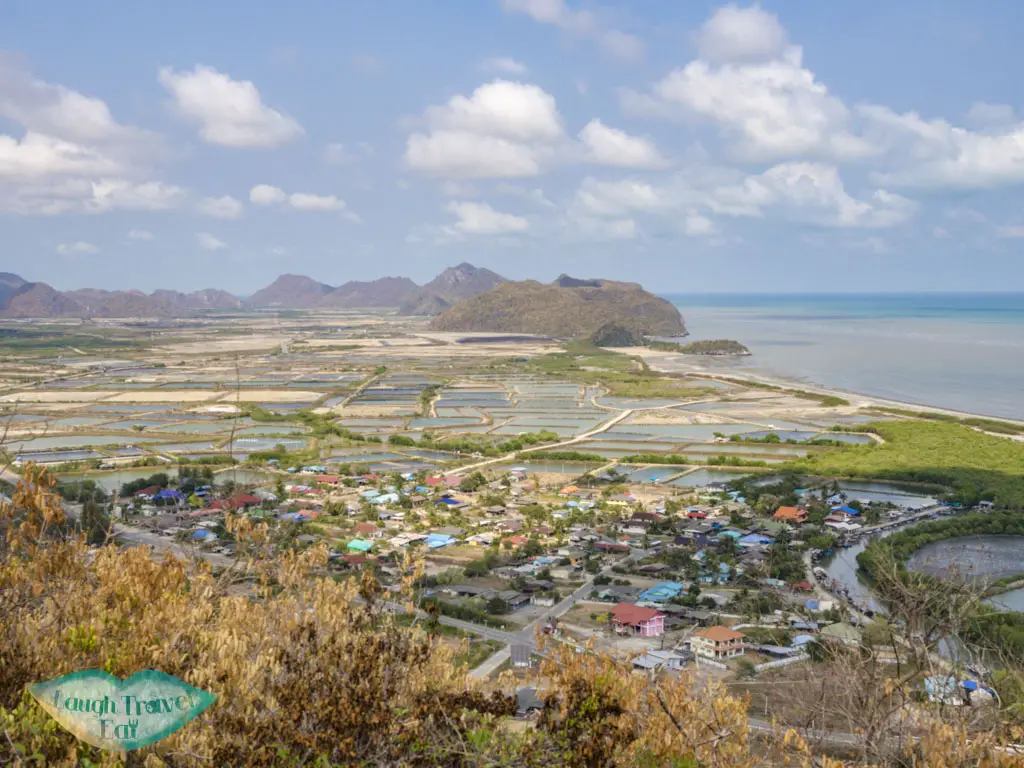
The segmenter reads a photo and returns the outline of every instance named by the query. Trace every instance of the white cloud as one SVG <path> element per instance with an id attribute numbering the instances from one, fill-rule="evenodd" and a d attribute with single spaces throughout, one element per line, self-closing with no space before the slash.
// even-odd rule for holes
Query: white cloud
<path id="1" fill-rule="evenodd" d="M 876 189 L 869 200 L 856 199 L 847 192 L 836 167 L 822 163 L 794 162 L 777 165 L 758 175 L 746 177 L 741 184 L 709 190 L 705 201 L 710 209 L 726 213 L 761 216 L 765 209 L 778 209 L 793 220 L 805 221 L 823 226 L 846 228 L 880 228 L 893 226 L 907 220 L 916 209 L 912 201 L 882 189 Z"/>
<path id="2" fill-rule="evenodd" d="M 695 237 L 704 237 L 716 234 L 717 230 L 713 222 L 708 218 L 695 211 L 689 211 L 684 220 L 684 231 L 688 236 Z"/>
<path id="3" fill-rule="evenodd" d="M 440 131 L 428 135 L 414 134 L 408 138 L 405 161 L 410 168 L 437 176 L 467 178 L 519 178 L 536 176 L 541 173 L 542 154 L 533 147 L 503 139 L 462 132 Z"/>
<path id="4" fill-rule="evenodd" d="M 236 219 L 242 216 L 244 209 L 241 202 L 229 195 L 225 195 L 220 197 L 212 197 L 204 198 L 198 205 L 199 211 L 203 214 L 211 217 L 223 219 Z"/>
<path id="5" fill-rule="evenodd" d="M 293 209 L 301 211 L 334 211 L 344 209 L 346 205 L 344 201 L 332 195 L 327 196 L 305 193 L 294 193 L 288 196 L 288 203 Z"/>
<path id="6" fill-rule="evenodd" d="M 898 225 L 913 215 L 916 206 L 911 201 L 882 189 L 876 189 L 868 199 L 858 199 L 848 193 L 835 167 L 824 163 L 795 162 L 776 165 L 761 174 L 746 175 L 726 169 L 687 169 L 658 186 L 636 178 L 609 182 L 588 178 L 578 188 L 570 210 L 576 215 L 616 219 L 641 215 L 677 217 L 684 215 L 684 230 L 696 235 L 708 227 L 695 216 L 704 217 L 704 212 L 727 216 L 763 218 L 769 211 L 789 220 L 836 228 L 882 228 Z"/>
<path id="7" fill-rule="evenodd" d="M 43 134 L 27 132 L 20 141 L 10 136 L 0 134 L 0 179 L 18 182 L 23 182 L 54 176 L 73 176 L 113 175 L 123 172 L 122 164 L 94 149 Z"/>
<path id="8" fill-rule="evenodd" d="M 526 65 L 510 57 L 492 57 L 484 60 L 480 66 L 483 71 L 496 72 L 517 75 L 525 74 L 528 70 Z"/>
<path id="9" fill-rule="evenodd" d="M 209 233 L 204 232 L 200 232 L 196 234 L 197 243 L 202 249 L 210 251 L 217 251 L 228 248 L 227 243 L 221 240 Z"/>
<path id="10" fill-rule="evenodd" d="M 445 105 L 429 109 L 426 116 L 429 124 L 437 130 L 462 131 L 487 136 L 494 136 L 514 141 L 551 141 L 560 138 L 564 132 L 554 97 L 535 85 L 499 79 L 480 86 L 468 97 L 459 94 L 452 97 Z"/>
<path id="11" fill-rule="evenodd" d="M 129 241 L 134 242 L 146 242 L 155 240 L 155 235 L 151 232 L 147 230 L 134 228 L 129 230 L 126 236 Z"/>
<path id="12" fill-rule="evenodd" d="M 937 226 L 932 229 L 932 234 L 934 238 L 939 239 L 949 239 L 951 235 L 948 230 L 940 226 Z"/>
<path id="13" fill-rule="evenodd" d="M 887 107 L 868 105 L 859 108 L 859 112 L 870 122 L 870 127 L 886 144 L 892 158 L 891 168 L 874 173 L 876 183 L 910 187 L 978 189 L 1024 182 L 1024 122 L 989 132 L 975 132 L 955 126 L 943 119 L 927 120 L 912 112 L 899 114 Z"/>
<path id="14" fill-rule="evenodd" d="M 0 133 L 0 210 L 28 215 L 73 212 L 100 212 L 118 209 L 163 209 L 175 206 L 185 194 L 179 188 L 148 179 L 152 165 L 162 154 L 158 137 L 146 131 L 117 123 L 104 101 L 61 86 L 41 81 L 15 66 L 10 58 L 0 58 L 0 116 L 20 125 L 24 130 L 20 139 Z"/>
<path id="15" fill-rule="evenodd" d="M 98 98 L 87 96 L 64 86 L 51 84 L 36 78 L 16 65 L 11 58 L 0 58 L 0 115 L 33 131 L 83 144 L 124 143 L 152 141 L 155 137 L 141 129 L 122 125 L 115 120 L 106 103 Z"/>
<path id="16" fill-rule="evenodd" d="M 66 256 L 99 254 L 101 249 L 95 245 L 84 241 L 78 241 L 71 243 L 62 243 L 56 246 L 56 253 Z"/>
<path id="17" fill-rule="evenodd" d="M 176 110 L 189 120 L 200 123 L 200 136 L 208 143 L 231 147 L 277 147 L 299 136 L 304 131 L 295 119 L 264 104 L 257 88 L 252 82 L 235 80 L 209 66 L 198 65 L 191 71 L 176 72 L 167 66 L 159 70 L 159 81 L 172 94 Z"/>
<path id="18" fill-rule="evenodd" d="M 650 96 L 625 95 L 624 106 L 628 109 L 685 120 L 710 123 L 719 127 L 724 137 L 739 155 L 752 160 L 766 160 L 813 156 L 857 159 L 877 153 L 877 148 L 848 130 L 849 112 L 841 100 L 830 95 L 827 88 L 802 64 L 802 52 L 798 46 L 786 48 L 780 58 L 758 63 L 741 64 L 727 63 L 719 65 L 700 59 L 670 73 L 655 85 Z"/>
<path id="19" fill-rule="evenodd" d="M 768 61 L 779 57 L 788 45 L 787 34 L 775 15 L 767 12 L 756 6 L 744 8 L 731 4 L 719 9 L 702 27 L 697 37 L 698 50 L 701 58 L 715 63 Z"/>
<path id="20" fill-rule="evenodd" d="M 85 178 L 69 178 L 65 179 L 49 179 L 36 183 L 22 184 L 10 189 L 0 185 L 0 210 L 27 215 L 53 215 L 72 212 L 87 213 L 100 213 L 116 210 L 141 210 L 158 211 L 173 208 L 184 198 L 184 191 L 179 188 L 159 182 L 136 183 L 125 179 L 108 178 L 91 181 Z"/>
<path id="21" fill-rule="evenodd" d="M 341 211 L 346 209 L 345 201 L 333 195 L 320 195 L 309 193 L 294 193 L 290 194 L 279 188 L 261 183 L 251 188 L 249 198 L 253 204 L 263 206 L 278 205 L 287 206 L 297 211 Z M 356 214 L 346 211 L 345 217 L 352 221 L 362 221 Z"/>
<path id="22" fill-rule="evenodd" d="M 665 163 L 653 142 L 645 138 L 632 136 L 620 130 L 606 126 L 598 119 L 593 119 L 581 130 L 579 137 L 587 150 L 587 160 L 596 164 L 638 169 L 663 167 Z"/>
<path id="23" fill-rule="evenodd" d="M 445 207 L 456 216 L 458 221 L 445 231 L 461 234 L 488 235 L 505 234 L 525 231 L 530 227 L 529 221 L 525 218 L 494 210 L 491 206 L 485 203 L 466 201 L 452 201 Z"/>
<path id="24" fill-rule="evenodd" d="M 554 97 L 537 86 L 501 80 L 479 86 L 470 96 L 456 95 L 444 105 L 427 109 L 425 119 L 430 129 L 429 133 L 414 133 L 408 137 L 404 161 L 412 169 L 447 178 L 518 178 L 538 175 L 545 164 L 552 160 L 557 143 L 565 137 Z"/>
<path id="25" fill-rule="evenodd" d="M 252 203 L 258 205 L 268 205 L 282 203 L 286 201 L 288 196 L 282 189 L 264 184 L 260 184 L 251 188 L 249 194 L 249 198 Z"/>
<path id="26" fill-rule="evenodd" d="M 880 187 L 913 187 L 943 189 L 981 189 L 1024 182 L 1024 122 L 1008 104 L 975 103 L 966 117 L 978 130 L 958 127 L 943 119 L 926 119 L 913 112 L 899 113 L 883 105 L 863 104 L 851 110 L 804 66 L 802 48 L 791 43 L 776 17 L 756 6 L 745 8 L 730 5 L 718 10 L 703 26 L 696 37 L 700 57 L 672 71 L 653 85 L 648 94 L 623 93 L 623 106 L 634 113 L 716 125 L 728 151 L 741 160 L 766 163 L 873 162 L 872 181 Z M 894 215 L 885 201 L 863 202 L 877 213 L 866 220 Z M 848 203 L 842 211 L 856 210 Z"/>
<path id="27" fill-rule="evenodd" d="M 589 215 L 616 217 L 641 213 L 667 212 L 676 206 L 667 193 L 646 182 L 635 180 L 625 180 L 610 182 L 587 178 L 580 185 L 573 204 L 576 208 L 584 210 Z"/>
<path id="28" fill-rule="evenodd" d="M 997 235 L 1002 238 L 1017 239 L 1024 238 L 1024 226 L 1016 225 L 1000 227 L 997 231 Z"/>
<path id="29" fill-rule="evenodd" d="M 87 210 L 99 211 L 116 210 L 143 210 L 156 211 L 174 208 L 186 195 L 183 190 L 175 186 L 155 181 L 136 183 L 121 179 L 102 179 L 91 184 L 92 195 L 86 206 Z"/>
<path id="30" fill-rule="evenodd" d="M 621 59 L 630 60 L 638 58 L 643 52 L 643 45 L 639 39 L 634 36 L 608 26 L 596 13 L 586 10 L 572 10 L 564 0 L 503 0 L 502 5 L 506 11 L 526 14 L 539 23 L 549 24 L 577 35 L 595 40 L 607 52 Z"/>

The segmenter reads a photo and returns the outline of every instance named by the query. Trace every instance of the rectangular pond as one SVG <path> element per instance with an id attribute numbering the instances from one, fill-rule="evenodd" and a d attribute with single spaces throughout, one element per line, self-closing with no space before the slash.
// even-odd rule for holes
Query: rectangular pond
<path id="1" fill-rule="evenodd" d="M 79 417 L 68 417 L 62 418 L 49 422 L 48 426 L 52 428 L 68 428 L 86 426 L 93 426 L 106 420 L 98 417 L 87 417 L 81 416 Z M 0 417 L 0 423 L 6 423 L 7 418 Z"/>
<path id="2" fill-rule="evenodd" d="M 566 462 L 547 460 L 527 460 L 498 465 L 494 469 L 499 472 L 506 472 L 515 467 L 522 467 L 529 473 L 541 473 L 562 474 L 576 476 L 581 475 L 588 471 L 598 468 L 601 464 L 590 462 Z"/>
<path id="3" fill-rule="evenodd" d="M 448 428 L 464 426 L 480 425 L 480 419 L 471 417 L 444 417 L 430 418 L 415 418 L 410 421 L 407 429 L 423 429 Z"/>
<path id="4" fill-rule="evenodd" d="M 398 453 L 381 452 L 379 453 L 349 453 L 343 454 L 333 453 L 326 459 L 331 463 L 360 464 L 369 462 L 400 461 L 409 458 Z"/>
<path id="5" fill-rule="evenodd" d="M 242 437 L 236 436 L 232 445 L 223 446 L 232 450 L 259 451 L 266 451 L 273 450 L 280 445 L 289 451 L 300 450 L 306 448 L 306 440 L 292 438 L 254 437 Z"/>
<path id="6" fill-rule="evenodd" d="M 629 470 L 628 481 L 632 483 L 658 483 L 666 481 L 667 479 L 684 471 L 685 467 L 681 466 L 663 466 L 631 467 L 627 465 L 618 467 L 619 471 Z"/>
<path id="7" fill-rule="evenodd" d="M 163 420 L 135 419 L 126 420 L 104 423 L 103 429 L 120 430 L 133 430 L 137 425 L 147 429 L 167 426 L 170 422 Z"/>
<path id="8" fill-rule="evenodd" d="M 748 475 L 751 473 L 742 471 L 730 472 L 717 470 L 697 469 L 678 478 L 669 482 L 668 484 L 683 487 L 701 487 L 713 483 L 725 483 Z"/>
<path id="9" fill-rule="evenodd" d="M 24 462 L 33 462 L 41 464 L 48 464 L 69 462 L 103 458 L 105 454 L 90 450 L 69 450 L 67 451 L 49 451 L 21 453 L 17 454 L 17 460 Z"/>
<path id="10" fill-rule="evenodd" d="M 89 446 L 118 445 L 127 445 L 142 442 L 138 436 L 79 435 L 63 435 L 32 438 L 26 439 L 8 438 L 5 447 L 12 451 L 33 451 L 60 448 L 73 448 Z"/>
<path id="11" fill-rule="evenodd" d="M 675 438 L 680 442 L 701 442 L 713 440 L 719 434 L 728 436 L 757 428 L 752 424 L 664 424 L 648 425 L 628 422 L 624 425 L 614 427 L 603 434 L 616 437 L 620 432 Z"/>

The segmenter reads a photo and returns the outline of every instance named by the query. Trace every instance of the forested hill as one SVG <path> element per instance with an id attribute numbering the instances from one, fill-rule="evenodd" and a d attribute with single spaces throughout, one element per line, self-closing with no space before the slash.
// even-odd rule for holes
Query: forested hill
<path id="1" fill-rule="evenodd" d="M 684 321 L 677 308 L 669 302 L 646 291 L 639 284 L 599 280 L 577 281 L 563 277 L 551 285 L 533 281 L 507 282 L 475 297 L 459 303 L 439 315 L 432 323 L 434 330 L 533 333 L 559 338 L 588 339 L 611 328 L 621 330 L 623 338 L 637 339 L 646 335 L 678 336 L 686 333 Z"/>

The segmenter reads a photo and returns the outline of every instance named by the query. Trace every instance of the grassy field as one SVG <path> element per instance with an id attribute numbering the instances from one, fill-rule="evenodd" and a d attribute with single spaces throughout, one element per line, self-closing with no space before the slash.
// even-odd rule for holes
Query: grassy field
<path id="1" fill-rule="evenodd" d="M 689 386 L 684 379 L 672 377 L 650 371 L 640 359 L 580 342 L 565 345 L 565 352 L 545 355 L 530 361 L 529 366 L 534 371 L 585 384 L 599 384 L 604 386 L 613 397 L 683 399 L 716 393 L 716 390 Z"/>
<path id="2" fill-rule="evenodd" d="M 951 488 L 963 503 L 972 504 L 982 499 L 990 499 L 1003 508 L 1024 509 L 1024 444 L 1004 438 L 984 434 L 963 425 L 934 421 L 894 421 L 869 424 L 886 440 L 885 444 L 877 446 L 854 446 L 817 454 L 792 462 L 788 466 L 802 472 L 819 475 L 888 479 L 938 484 Z"/>

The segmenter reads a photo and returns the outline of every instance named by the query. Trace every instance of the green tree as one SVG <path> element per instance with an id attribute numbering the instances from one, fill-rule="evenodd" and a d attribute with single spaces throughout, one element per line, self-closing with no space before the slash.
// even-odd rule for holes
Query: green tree
<path id="1" fill-rule="evenodd" d="M 503 615 L 507 610 L 507 604 L 498 596 L 492 598 L 487 602 L 486 607 L 487 612 L 494 615 Z"/>

